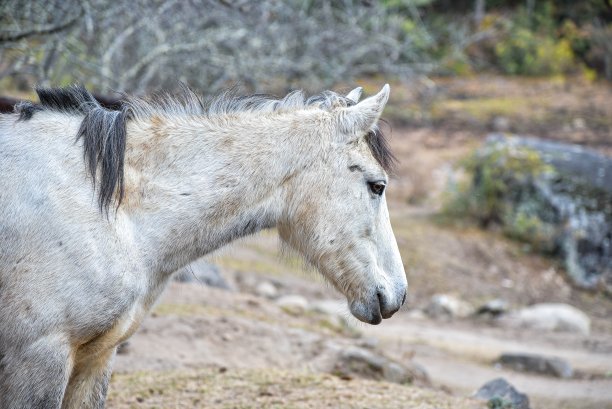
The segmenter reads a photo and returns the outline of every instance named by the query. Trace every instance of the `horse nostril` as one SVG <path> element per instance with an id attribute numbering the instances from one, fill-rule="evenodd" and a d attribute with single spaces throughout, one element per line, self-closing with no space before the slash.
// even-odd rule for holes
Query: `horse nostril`
<path id="1" fill-rule="evenodd" d="M 401 305 L 405 305 L 404 304 L 406 300 L 407 295 L 407 291 L 405 289 L 404 294 L 402 300 Z"/>
<path id="2" fill-rule="evenodd" d="M 378 303 L 382 312 L 384 304 L 383 298 L 383 295 L 381 291 L 377 291 L 376 296 L 377 294 Z"/>

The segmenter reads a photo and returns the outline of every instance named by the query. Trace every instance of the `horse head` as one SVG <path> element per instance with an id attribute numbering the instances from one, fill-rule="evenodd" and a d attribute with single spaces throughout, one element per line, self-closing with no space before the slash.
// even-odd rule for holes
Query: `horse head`
<path id="1" fill-rule="evenodd" d="M 321 122 L 323 152 L 289 183 L 284 215 L 278 226 L 281 239 L 297 250 L 331 282 L 333 286 L 346 296 L 352 314 L 360 320 L 372 324 L 379 324 L 382 319 L 391 317 L 405 302 L 407 287 L 406 275 L 390 222 L 385 193 L 389 178 L 388 174 L 393 158 L 378 127 L 377 123 L 389 97 L 390 88 L 386 84 L 378 94 L 359 102 L 360 88 L 353 90 L 343 99 L 344 103 L 332 108 Z"/>

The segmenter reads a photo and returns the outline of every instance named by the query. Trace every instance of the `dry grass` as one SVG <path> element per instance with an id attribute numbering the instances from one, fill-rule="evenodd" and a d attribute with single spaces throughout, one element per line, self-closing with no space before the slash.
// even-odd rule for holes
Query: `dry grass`
<path id="1" fill-rule="evenodd" d="M 317 409 L 321 408 L 418 409 L 469 409 L 484 408 L 483 404 L 468 399 L 452 397 L 440 392 L 410 386 L 364 380 L 343 380 L 331 375 L 272 369 L 258 370 L 215 368 L 206 368 L 193 371 L 144 372 L 114 375 L 107 404 L 108 409 L 147 408 L 233 408 L 290 408 Z"/>

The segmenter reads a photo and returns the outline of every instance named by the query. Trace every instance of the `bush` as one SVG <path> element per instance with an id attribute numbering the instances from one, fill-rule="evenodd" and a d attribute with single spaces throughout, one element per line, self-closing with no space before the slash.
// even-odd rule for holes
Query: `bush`
<path id="1" fill-rule="evenodd" d="M 495 50 L 498 64 L 505 73 L 514 75 L 518 74 L 536 76 L 563 74 L 575 68 L 574 55 L 569 41 L 564 39 L 557 41 L 553 38 L 540 36 L 526 29 L 518 29 L 513 32 L 508 40 L 497 44 Z"/>
<path id="2" fill-rule="evenodd" d="M 460 186 L 450 195 L 444 208 L 444 213 L 459 217 L 466 216 L 476 220 L 485 226 L 491 223 L 497 223 L 505 225 L 516 218 L 512 197 L 518 191 L 517 187 L 524 186 L 550 169 L 542 160 L 537 152 L 527 148 L 490 145 L 474 153 L 462 163 L 462 167 L 469 176 L 468 182 L 464 186 Z M 509 225 L 517 225 L 517 235 L 529 234 L 530 224 L 522 215 L 517 220 Z"/>
<path id="3" fill-rule="evenodd" d="M 530 75 L 535 76 L 563 74 L 577 69 L 577 64 L 573 49 L 571 40 L 562 36 L 558 36 L 554 29 L 554 21 L 551 7 L 544 7 L 532 16 L 524 10 L 520 10 L 507 24 L 507 31 L 501 40 L 493 47 L 497 66 L 505 73 L 513 75 Z"/>

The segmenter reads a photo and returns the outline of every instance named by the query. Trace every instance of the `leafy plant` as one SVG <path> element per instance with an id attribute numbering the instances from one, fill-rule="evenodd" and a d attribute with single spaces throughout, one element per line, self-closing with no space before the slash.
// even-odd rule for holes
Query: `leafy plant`
<path id="1" fill-rule="evenodd" d="M 494 397 L 488 401 L 487 406 L 490 409 L 513 409 L 515 408 L 514 404 L 510 401 L 502 398 L 500 397 Z"/>
<path id="2" fill-rule="evenodd" d="M 537 152 L 527 148 L 510 146 L 501 146 L 493 144 L 477 151 L 462 162 L 462 167 L 471 178 L 466 185 L 458 187 L 448 200 L 444 209 L 445 213 L 457 216 L 466 216 L 476 219 L 485 226 L 493 222 L 502 223 L 513 212 L 511 196 L 516 193 L 516 187 L 527 183 L 550 169 L 542 160 Z M 525 230 L 525 220 L 520 220 L 521 229 Z"/>
<path id="3" fill-rule="evenodd" d="M 578 67 L 570 39 L 558 36 L 555 30 L 555 23 L 551 3 L 545 3 L 542 7 L 532 13 L 528 13 L 525 9 L 519 9 L 513 19 L 508 22 L 508 30 L 505 36 L 494 46 L 494 52 L 497 64 L 502 71 L 508 74 L 535 75 L 553 75 L 566 73 Z"/>

